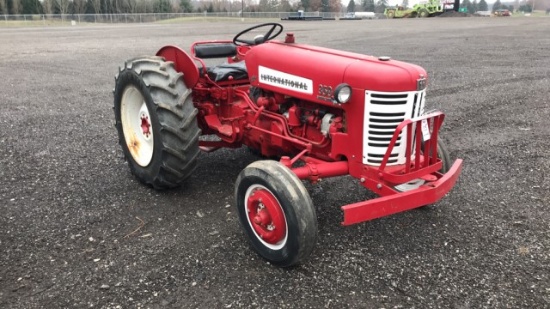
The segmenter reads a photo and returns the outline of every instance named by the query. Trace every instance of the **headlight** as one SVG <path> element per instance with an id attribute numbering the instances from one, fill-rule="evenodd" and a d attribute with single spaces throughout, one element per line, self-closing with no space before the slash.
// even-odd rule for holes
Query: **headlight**
<path id="1" fill-rule="evenodd" d="M 337 104 L 338 103 L 343 104 L 343 103 L 347 103 L 351 97 L 351 92 L 352 94 L 351 87 L 347 84 L 344 83 L 337 86 L 334 92 L 334 98 Z"/>

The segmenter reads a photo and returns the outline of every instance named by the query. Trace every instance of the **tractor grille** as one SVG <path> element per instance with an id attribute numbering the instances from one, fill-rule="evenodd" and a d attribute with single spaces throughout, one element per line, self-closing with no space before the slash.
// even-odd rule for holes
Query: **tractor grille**
<path id="1" fill-rule="evenodd" d="M 402 92 L 396 93 L 388 93 L 365 91 L 365 114 L 364 121 L 363 164 L 378 166 L 381 163 L 396 128 L 403 120 L 418 117 L 423 112 L 425 99 L 424 97 L 425 91 Z M 396 165 L 405 163 L 406 131 L 406 127 L 401 133 L 391 153 L 387 165 Z"/>

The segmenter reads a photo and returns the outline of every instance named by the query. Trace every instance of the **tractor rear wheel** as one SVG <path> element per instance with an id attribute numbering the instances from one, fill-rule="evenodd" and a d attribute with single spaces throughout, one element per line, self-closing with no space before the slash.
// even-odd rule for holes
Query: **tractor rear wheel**
<path id="1" fill-rule="evenodd" d="M 425 9 L 423 9 L 419 11 L 418 16 L 418 17 L 423 18 L 429 17 L 429 12 Z"/>
<path id="2" fill-rule="evenodd" d="M 131 172 L 142 182 L 156 189 L 164 189 L 177 187 L 194 171 L 199 153 L 198 138 L 200 134 L 196 119 L 197 111 L 193 104 L 190 96 L 191 92 L 185 85 L 183 79 L 183 74 L 176 71 L 172 62 L 167 62 L 159 57 L 133 59 L 127 61 L 115 79 L 114 102 L 115 119 L 120 143 L 125 157 L 129 164 Z"/>
<path id="3" fill-rule="evenodd" d="M 317 222 L 315 209 L 308 193 L 300 179 L 288 168 L 276 161 L 265 160 L 254 162 L 245 168 L 239 175 L 236 182 L 235 195 L 237 211 L 240 222 L 254 250 L 261 256 L 272 264 L 282 267 L 289 267 L 297 264 L 310 255 L 315 245 L 317 234 Z"/>
<path id="4" fill-rule="evenodd" d="M 394 18 L 395 14 L 392 10 L 391 12 L 389 12 L 387 17 L 390 19 Z"/>

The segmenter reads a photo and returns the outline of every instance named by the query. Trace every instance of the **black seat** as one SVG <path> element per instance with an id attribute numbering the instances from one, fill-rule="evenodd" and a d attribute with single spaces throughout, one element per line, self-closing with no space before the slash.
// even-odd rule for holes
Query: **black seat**
<path id="1" fill-rule="evenodd" d="M 248 74 L 244 60 L 240 62 L 230 63 L 225 63 L 212 67 L 208 67 L 207 70 L 208 75 L 212 80 L 216 82 L 227 81 L 231 76 L 235 80 L 248 79 Z"/>
<path id="2" fill-rule="evenodd" d="M 208 76 L 215 82 L 227 81 L 231 77 L 236 80 L 248 79 L 248 73 L 244 61 L 231 63 L 225 63 L 212 67 L 208 67 L 207 70 Z M 212 43 L 210 44 L 201 44 L 194 47 L 195 56 L 198 58 L 205 59 L 217 58 L 232 57 L 237 54 L 236 45 L 232 43 Z M 201 68 L 200 72 L 203 72 Z"/>
<path id="3" fill-rule="evenodd" d="M 236 45 L 232 43 L 212 43 L 210 44 L 205 44 L 195 45 L 194 48 L 195 56 L 202 59 L 219 58 L 230 57 L 235 56 L 237 52 L 236 49 Z"/>

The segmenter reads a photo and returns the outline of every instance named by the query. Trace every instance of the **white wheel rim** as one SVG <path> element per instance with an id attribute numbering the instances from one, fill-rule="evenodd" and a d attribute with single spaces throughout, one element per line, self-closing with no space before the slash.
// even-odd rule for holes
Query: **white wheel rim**
<path id="1" fill-rule="evenodd" d="M 419 188 L 419 187 L 425 183 L 425 180 L 421 179 L 415 179 L 405 183 L 401 184 L 394 187 L 397 191 L 404 192 Z"/>
<path id="2" fill-rule="evenodd" d="M 255 190 L 262 189 L 268 191 L 277 201 L 280 206 L 280 203 L 276 196 L 268 189 L 264 186 L 256 184 L 249 187 L 245 193 L 244 202 L 243 206 L 249 226 L 256 238 L 258 240 L 265 246 L 272 250 L 279 250 L 283 248 L 286 244 L 288 237 L 288 223 L 285 215 L 286 230 L 284 239 L 283 239 L 275 244 L 271 244 L 265 241 L 258 235 L 253 226 L 253 223 L 251 222 L 247 212 L 248 212 L 247 204 L 249 199 L 251 195 Z M 284 216 L 284 210 L 283 213 Z"/>
<path id="3" fill-rule="evenodd" d="M 123 132 L 128 149 L 134 160 L 139 166 L 146 167 L 151 161 L 153 156 L 154 140 L 151 118 L 144 98 L 140 91 L 135 86 L 131 85 L 124 90 L 121 101 L 121 119 Z"/>

